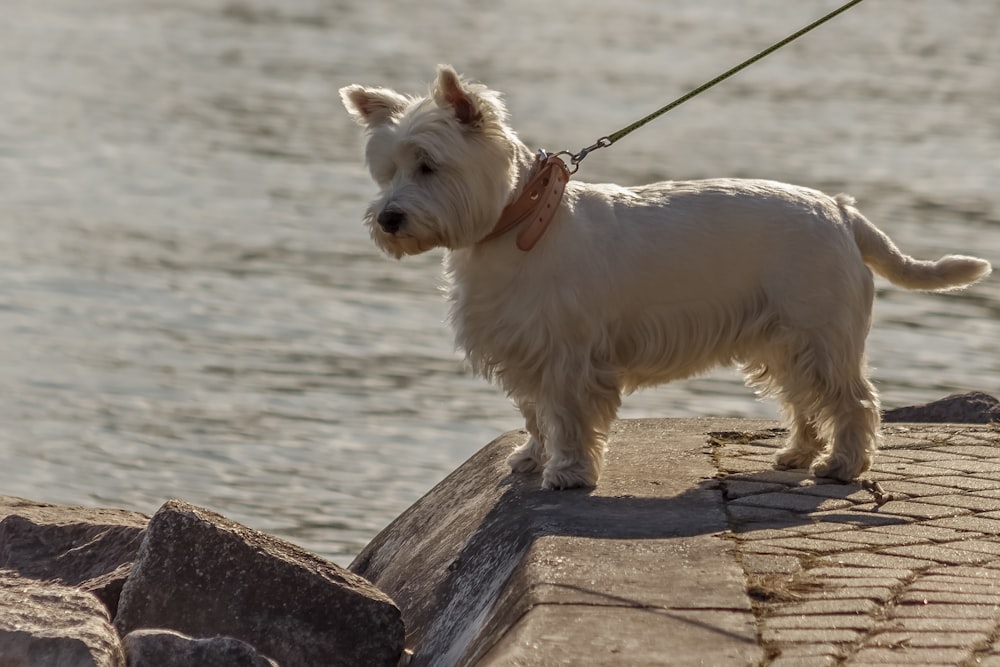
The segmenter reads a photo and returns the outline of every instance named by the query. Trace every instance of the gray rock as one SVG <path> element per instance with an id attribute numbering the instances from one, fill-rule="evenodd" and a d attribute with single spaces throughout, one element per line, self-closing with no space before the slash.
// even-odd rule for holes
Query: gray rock
<path id="1" fill-rule="evenodd" d="M 706 450 L 706 431 L 731 425 L 745 432 L 763 431 L 775 423 L 721 420 L 632 420 L 615 422 L 604 472 L 596 489 L 541 491 L 538 474 L 512 474 L 504 459 L 527 434 L 513 431 L 490 443 L 425 495 L 371 541 L 349 567 L 392 596 L 404 612 L 412 667 L 543 665 L 757 665 L 762 660 L 752 608 L 746 596 L 744 573 L 727 543 L 716 536 L 727 529 L 727 519 L 715 476 L 717 471 Z"/>
<path id="2" fill-rule="evenodd" d="M 285 666 L 395 665 L 402 653 L 404 632 L 399 610 L 391 600 L 364 579 L 291 544 L 246 527 L 214 513 L 174 499 L 164 504 L 151 520 L 132 573 L 124 587 L 115 626 L 123 636 L 139 628 L 167 628 L 195 637 L 226 636 L 241 639 Z"/>
<path id="3" fill-rule="evenodd" d="M 165 629 L 146 629 L 133 631 L 123 638 L 128 667 L 190 667 L 195 665 L 199 667 L 278 667 L 276 662 L 259 654 L 251 645 L 231 637 L 214 637 L 197 639 Z"/>
<path id="4" fill-rule="evenodd" d="M 149 517 L 140 513 L 114 509 L 99 509 L 46 504 L 9 496 L 0 496 L 0 568 L 12 570 L 27 578 L 58 582 L 92 592 L 106 606 L 111 617 L 116 613 L 119 594 L 136 555 Z"/>
<path id="5" fill-rule="evenodd" d="M 1000 401 L 991 395 L 981 392 L 968 392 L 970 393 L 952 395 L 926 404 L 886 410 L 883 415 L 883 422 L 952 423 L 987 423 L 1000 421 Z"/>
<path id="6" fill-rule="evenodd" d="M 0 570 L 0 664 L 13 667 L 125 667 L 124 653 L 117 634 L 109 622 L 106 609 L 92 594 L 51 582 L 42 582 L 23 578 L 12 572 Z"/>

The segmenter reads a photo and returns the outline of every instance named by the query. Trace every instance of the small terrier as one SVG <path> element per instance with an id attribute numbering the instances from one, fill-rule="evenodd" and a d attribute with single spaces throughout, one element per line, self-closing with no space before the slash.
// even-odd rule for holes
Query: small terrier
<path id="1" fill-rule="evenodd" d="M 542 471 L 542 487 L 556 489 L 596 485 L 601 471 L 608 433 L 624 392 L 691 376 L 720 364 L 739 364 L 750 387 L 779 400 L 791 428 L 787 446 L 776 454 L 776 468 L 811 468 L 814 475 L 850 481 L 869 469 L 879 437 L 880 412 L 877 394 L 867 375 L 865 348 L 874 294 L 872 270 L 905 289 L 942 291 L 965 287 L 989 275 L 992 266 L 984 259 L 955 255 L 924 262 L 905 255 L 855 208 L 853 198 L 766 180 L 719 179 L 665 182 L 635 187 L 568 181 L 568 170 L 541 163 L 511 129 L 500 93 L 462 79 L 450 66 L 442 66 L 427 97 L 408 97 L 388 89 L 351 85 L 339 90 L 344 104 L 368 135 L 364 157 L 379 191 L 364 217 L 375 245 L 396 258 L 444 246 L 452 328 L 474 371 L 500 385 L 521 409 L 530 438 L 507 458 L 514 472 Z M 527 206 L 527 220 L 509 215 L 511 209 Z"/>

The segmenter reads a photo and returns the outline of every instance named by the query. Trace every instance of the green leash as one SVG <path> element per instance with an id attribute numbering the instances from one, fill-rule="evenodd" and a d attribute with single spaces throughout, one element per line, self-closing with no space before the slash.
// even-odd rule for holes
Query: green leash
<path id="1" fill-rule="evenodd" d="M 595 150 L 608 147 L 625 136 L 694 97 L 728 78 L 772 53 L 861 2 L 863 0 L 851 0 L 842 6 L 780 41 L 774 44 L 720 75 L 696 88 L 670 103 L 639 120 L 611 134 L 599 139 L 592 145 L 582 149 L 576 154 L 565 151 L 561 153 L 569 156 L 571 162 L 574 166 L 571 173 L 575 173 L 580 163 L 587 155 Z"/>

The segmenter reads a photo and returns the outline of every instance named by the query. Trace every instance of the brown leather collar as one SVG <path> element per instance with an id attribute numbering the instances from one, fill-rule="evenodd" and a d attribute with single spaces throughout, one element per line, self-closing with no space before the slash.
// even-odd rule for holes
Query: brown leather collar
<path id="1" fill-rule="evenodd" d="M 478 243 L 483 243 L 497 238 L 526 221 L 527 223 L 517 236 L 516 241 L 517 247 L 523 251 L 531 250 L 544 233 L 557 212 L 570 173 L 565 163 L 557 155 L 540 154 L 535 162 L 527 184 L 518 198 L 506 206 L 493 230 Z"/>

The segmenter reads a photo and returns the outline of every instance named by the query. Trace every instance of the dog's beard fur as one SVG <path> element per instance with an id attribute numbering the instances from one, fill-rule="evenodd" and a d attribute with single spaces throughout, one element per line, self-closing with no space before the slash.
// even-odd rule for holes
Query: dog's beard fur
<path id="1" fill-rule="evenodd" d="M 945 290 L 968 285 L 991 272 L 986 261 L 957 255 L 926 263 L 902 255 L 889 239 L 858 212 L 850 198 L 774 182 L 726 179 L 665 183 L 635 188 L 570 182 L 556 218 L 534 250 L 521 253 L 510 234 L 482 243 L 526 179 L 533 155 L 508 126 L 499 94 L 465 81 L 444 65 L 428 98 L 409 98 L 384 89 L 350 86 L 341 90 L 345 104 L 369 135 L 365 158 L 380 190 L 365 217 L 375 244 L 395 258 L 445 246 L 452 326 L 474 370 L 504 387 L 523 413 L 530 439 L 507 460 L 515 472 L 541 469 L 544 488 L 564 488 L 597 484 L 608 432 L 624 392 L 693 375 L 719 364 L 739 364 L 758 393 L 778 398 L 791 426 L 788 446 L 777 455 L 777 467 L 812 468 L 815 474 L 850 480 L 869 468 L 878 438 L 880 403 L 867 374 L 864 350 L 874 291 L 870 266 L 894 282 L 913 289 Z"/>

